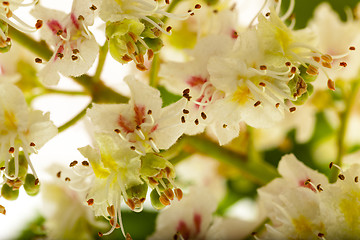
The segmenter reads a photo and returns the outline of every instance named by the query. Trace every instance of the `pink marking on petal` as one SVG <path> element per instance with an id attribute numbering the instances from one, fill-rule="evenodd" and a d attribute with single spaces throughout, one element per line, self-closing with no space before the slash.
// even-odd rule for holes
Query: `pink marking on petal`
<path id="1" fill-rule="evenodd" d="M 80 27 L 79 23 L 76 17 L 72 12 L 71 14 L 71 18 L 72 22 L 76 28 L 77 29 L 81 28 Z"/>
<path id="2" fill-rule="evenodd" d="M 202 216 L 200 214 L 196 213 L 195 213 L 193 218 L 194 224 L 196 231 L 196 235 L 200 233 L 201 229 Z"/>
<path id="3" fill-rule="evenodd" d="M 158 124 L 155 125 L 151 128 L 150 133 L 152 133 L 157 130 L 158 126 Z"/>
<path id="4" fill-rule="evenodd" d="M 236 39 L 238 38 L 238 34 L 237 31 L 233 30 L 231 30 L 231 38 Z"/>
<path id="5" fill-rule="evenodd" d="M 200 90 L 203 84 L 207 82 L 207 79 L 205 78 L 203 78 L 199 76 L 191 76 L 190 79 L 186 80 L 186 83 L 192 87 L 197 88 Z"/>
<path id="6" fill-rule="evenodd" d="M 145 122 L 145 106 L 136 105 L 134 106 L 135 118 L 136 124 L 139 126 L 143 123 Z"/>
<path id="7" fill-rule="evenodd" d="M 178 233 L 179 232 L 180 233 L 184 240 L 186 240 L 190 239 L 190 234 L 191 236 L 190 230 L 184 221 L 180 220 L 176 229 Z"/>
<path id="8" fill-rule="evenodd" d="M 126 133 L 134 132 L 134 129 L 130 122 L 124 117 L 121 115 L 119 115 L 118 122 L 117 122 L 118 124 L 122 129 Z"/>
<path id="9" fill-rule="evenodd" d="M 51 21 L 47 21 L 47 25 L 53 33 L 53 34 L 57 35 L 57 33 L 59 30 L 63 30 L 63 28 L 61 24 L 56 20 L 49 20 Z"/>
<path id="10" fill-rule="evenodd" d="M 317 192 L 317 190 L 312 186 L 314 185 L 309 184 L 305 184 L 306 182 L 309 178 L 304 179 L 306 180 L 301 180 L 298 182 L 298 186 L 307 188 L 315 192 Z"/>
<path id="11" fill-rule="evenodd" d="M 54 59 L 54 61 L 56 61 L 58 57 L 58 53 L 63 53 L 64 49 L 64 45 L 60 45 L 57 51 L 56 52 Z"/>

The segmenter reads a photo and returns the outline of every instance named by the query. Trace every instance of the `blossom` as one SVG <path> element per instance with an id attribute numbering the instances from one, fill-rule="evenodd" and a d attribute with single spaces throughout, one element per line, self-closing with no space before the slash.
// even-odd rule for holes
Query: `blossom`
<path id="1" fill-rule="evenodd" d="M 167 3 L 170 1 L 165 1 L 133 0 L 112 0 L 108 1 L 102 0 L 99 6 L 100 11 L 99 15 L 102 20 L 106 22 L 114 22 L 121 21 L 125 19 L 133 19 L 144 20 L 153 25 L 157 29 L 163 33 L 168 34 L 165 29 L 162 28 L 163 23 L 162 22 L 159 24 L 150 17 L 155 17 L 160 20 L 161 17 L 163 16 L 180 19 L 185 19 L 189 14 L 176 15 L 166 12 Z"/>
<path id="2" fill-rule="evenodd" d="M 185 197 L 179 202 L 175 201 L 172 206 L 162 211 L 158 216 L 156 222 L 156 230 L 149 239 L 153 240 L 160 239 L 182 239 L 186 240 L 191 239 L 238 239 L 246 237 L 253 229 L 257 225 L 235 218 L 213 217 L 213 214 L 216 209 L 217 205 L 216 199 L 209 189 L 205 187 L 193 187 Z"/>
<path id="3" fill-rule="evenodd" d="M 142 204 L 145 199 L 147 188 L 146 189 L 144 199 L 140 200 L 135 203 L 129 195 L 129 190 L 143 183 L 140 177 L 141 160 L 139 155 L 129 149 L 115 143 L 113 137 L 106 135 L 97 135 L 97 141 L 100 147 L 94 148 L 87 146 L 79 149 L 82 155 L 88 159 L 91 165 L 91 167 L 86 164 L 85 169 L 87 166 L 89 170 L 81 173 L 86 176 L 90 175 L 92 170 L 95 178 L 87 191 L 87 202 L 93 209 L 95 213 L 95 216 L 103 216 L 108 219 L 112 227 L 108 232 L 102 235 L 108 235 L 116 228 L 121 228 L 125 237 L 125 233 L 122 225 L 121 216 L 121 206 L 122 198 L 133 210 L 142 211 Z"/>
<path id="4" fill-rule="evenodd" d="M 264 187 L 258 189 L 260 200 L 263 204 L 272 223 L 266 225 L 266 231 L 260 235 L 260 239 L 287 239 L 291 238 L 308 239 L 356 239 L 359 233 L 358 203 L 359 195 L 358 174 L 360 169 L 360 165 L 356 164 L 351 165 L 346 171 L 340 171 L 339 178 L 335 183 L 329 184 L 325 176 L 305 166 L 292 155 L 285 155 L 279 163 L 279 171 L 283 177 L 274 180 Z M 330 167 L 339 167 L 331 162 Z M 298 180 L 308 178 L 305 182 Z"/>
<path id="5" fill-rule="evenodd" d="M 11 45 L 11 41 L 8 37 L 8 25 L 9 25 L 20 31 L 24 32 L 29 33 L 35 32 L 38 27 L 37 26 L 41 25 L 41 22 L 37 21 L 36 27 L 31 26 L 26 23 L 13 13 L 13 11 L 20 7 L 35 5 L 39 0 L 33 0 L 28 3 L 23 3 L 23 0 L 11 0 L 9 1 L 5 1 L 1 4 L 0 9 L 0 52 L 6 52 L 10 50 Z"/>
<path id="6" fill-rule="evenodd" d="M 38 110 L 29 110 L 22 93 L 18 88 L 10 84 L 4 83 L 0 85 L 1 96 L 0 127 L 0 157 L 1 161 L 0 161 L 5 168 L 1 169 L 4 174 L 6 179 L 13 180 L 17 179 L 21 170 L 19 167 L 19 160 L 20 148 L 22 149 L 28 165 L 29 165 L 36 179 L 38 179 L 29 157 L 29 154 L 35 153 L 49 140 L 57 134 L 57 128 L 49 119 L 49 113 L 44 114 Z M 14 158 L 14 172 L 10 174 L 9 164 L 12 158 Z"/>
<path id="7" fill-rule="evenodd" d="M 44 200 L 43 211 L 45 218 L 46 218 L 45 227 L 48 237 L 52 239 L 88 239 L 92 238 L 94 229 L 102 227 L 100 223 L 95 221 L 94 215 L 88 207 L 84 205 L 81 198 L 78 193 L 70 189 L 63 183 L 57 182 L 58 183 L 53 182 L 49 183 L 42 184 L 42 196 Z"/>
<path id="8" fill-rule="evenodd" d="M 167 149 L 175 143 L 182 134 L 185 126 L 181 122 L 181 112 L 185 103 L 184 99 L 179 101 L 164 108 L 161 108 L 162 104 L 159 91 L 131 77 L 127 77 L 125 81 L 131 89 L 131 99 L 128 104 L 94 104 L 92 108 L 88 110 L 87 114 L 90 118 L 95 128 L 95 132 L 107 133 L 117 137 L 121 143 L 126 145 L 131 149 L 141 155 L 144 155 L 149 152 L 158 152 L 162 149 Z M 106 119 L 102 118 L 106 115 Z"/>
<path id="9" fill-rule="evenodd" d="M 347 21 L 343 22 L 335 11 L 331 7 L 328 3 L 322 3 L 315 10 L 313 19 L 309 23 L 309 27 L 317 34 L 319 50 L 323 52 L 326 52 L 331 54 L 334 60 L 335 69 L 330 69 L 326 72 L 328 76 L 322 73 L 319 77 L 320 84 L 316 87 L 326 86 L 326 82 L 329 77 L 335 80 L 337 79 L 350 80 L 356 78 L 359 71 L 359 54 L 352 54 L 349 50 L 350 47 L 360 48 L 359 42 L 360 36 L 358 30 L 360 25 L 360 21 L 357 19 L 353 19 L 353 16 L 349 15 Z"/>
<path id="10" fill-rule="evenodd" d="M 223 119 L 216 118 L 216 116 L 221 117 L 217 111 L 212 111 L 210 106 L 220 99 L 224 98 L 224 93 L 216 89 L 210 81 L 210 75 L 207 68 L 208 62 L 211 57 L 215 57 L 228 52 L 231 50 L 234 43 L 230 36 L 224 35 L 214 36 L 216 35 L 211 35 L 199 40 L 194 49 L 188 52 L 189 61 L 183 62 L 168 62 L 162 65 L 159 75 L 162 77 L 162 83 L 173 92 L 178 93 L 182 93 L 187 98 L 188 102 L 185 109 L 183 110 L 183 114 L 186 126 L 185 134 L 193 135 L 204 131 L 205 127 L 211 125 L 218 120 L 223 124 L 225 123 Z M 228 142 L 227 135 L 219 133 L 217 136 L 221 145 Z M 238 132 L 236 129 L 231 129 L 231 133 L 237 136 Z"/>
<path id="11" fill-rule="evenodd" d="M 38 18 L 42 19 L 44 23 L 41 29 L 41 38 L 45 40 L 54 50 L 54 53 L 51 58 L 39 72 L 39 76 L 45 84 L 50 85 L 57 84 L 60 78 L 59 73 L 63 74 L 65 76 L 79 76 L 87 72 L 94 62 L 98 52 L 98 45 L 92 33 L 88 30 L 88 26 L 92 25 L 94 21 L 94 10 L 90 9 L 91 5 L 91 0 L 82 1 L 74 0 L 70 14 L 66 14 L 62 12 L 45 8 L 41 6 L 36 6 L 31 13 Z"/>
<path id="12" fill-rule="evenodd" d="M 290 90 L 287 84 L 295 75 L 291 66 L 279 65 L 274 66 L 265 64 L 265 59 L 264 52 L 259 51 L 258 46 L 259 39 L 254 30 L 250 30 L 240 33 L 235 47 L 232 53 L 224 56 L 211 58 L 208 65 L 208 69 L 210 74 L 210 80 L 216 89 L 223 91 L 225 95 L 224 99 L 217 101 L 213 106 L 221 112 L 221 116 L 228 121 L 228 125 L 238 124 L 240 120 L 251 126 L 258 128 L 263 128 L 270 127 L 283 118 L 284 110 L 287 107 L 284 100 L 287 99 L 294 100 Z"/>

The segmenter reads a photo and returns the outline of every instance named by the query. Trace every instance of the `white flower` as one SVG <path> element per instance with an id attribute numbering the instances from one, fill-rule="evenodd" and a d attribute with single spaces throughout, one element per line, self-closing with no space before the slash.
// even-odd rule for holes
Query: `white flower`
<path id="1" fill-rule="evenodd" d="M 45 84 L 50 85 L 57 84 L 60 78 L 59 73 L 63 74 L 65 76 L 79 76 L 87 72 L 94 62 L 98 52 L 98 45 L 94 37 L 88 29 L 88 26 L 92 25 L 94 20 L 94 14 L 90 7 L 92 6 L 90 0 L 82 1 L 78 0 L 74 0 L 72 9 L 70 14 L 66 14 L 62 12 L 45 8 L 41 6 L 37 6 L 32 12 L 34 16 L 41 19 L 44 23 L 41 29 L 41 37 L 54 49 L 54 53 L 50 60 L 45 64 L 44 68 L 39 71 L 39 76 Z"/>
<path id="2" fill-rule="evenodd" d="M 350 14 L 346 22 L 343 22 L 335 11 L 331 7 L 328 3 L 323 3 L 317 7 L 314 13 L 314 18 L 309 23 L 309 27 L 313 29 L 319 40 L 319 51 L 329 53 L 333 56 L 335 69 L 328 70 L 327 72 L 330 78 L 335 79 L 351 80 L 357 76 L 360 68 L 359 54 L 351 54 L 349 51 L 349 47 L 359 48 L 360 35 L 358 30 L 360 26 L 360 22 L 358 19 L 354 20 Z M 326 87 L 326 81 L 328 80 L 328 76 L 321 74 L 319 78 L 321 85 Z M 342 62 L 349 66 L 347 67 L 340 67 Z"/>
<path id="3" fill-rule="evenodd" d="M 238 124 L 240 120 L 255 128 L 269 127 L 283 118 L 284 110 L 287 106 L 284 102 L 285 99 L 293 99 L 287 83 L 296 76 L 291 66 L 281 65 L 278 66 L 266 65 L 265 57 L 263 52 L 259 51 L 258 42 L 258 37 L 255 30 L 249 30 L 239 34 L 238 41 L 232 53 L 224 56 L 211 58 L 208 65 L 208 70 L 210 74 L 210 82 L 214 85 L 216 89 L 225 92 L 225 98 L 216 102 L 213 107 L 221 111 L 219 115 L 228 122 L 227 125 L 231 125 Z"/>
<path id="4" fill-rule="evenodd" d="M 267 185 L 257 190 L 260 197 L 263 201 L 265 205 L 272 204 L 270 203 L 279 197 L 277 196 L 284 191 L 290 188 L 308 188 L 314 192 L 318 192 L 318 185 L 321 184 L 319 187 L 323 184 L 327 184 L 328 182 L 327 178 L 322 174 L 308 167 L 301 162 L 297 160 L 295 156 L 291 154 L 282 157 L 279 163 L 278 170 L 282 178 L 278 178 L 274 180 Z"/>
<path id="5" fill-rule="evenodd" d="M 94 174 L 95 174 L 95 179 L 89 189 L 87 196 L 87 201 L 88 205 L 92 206 L 96 216 L 103 216 L 108 219 L 112 227 L 108 232 L 102 235 L 108 235 L 116 228 L 121 228 L 125 237 L 124 229 L 122 225 L 121 216 L 121 206 L 122 198 L 129 205 L 135 204 L 128 195 L 127 190 L 135 186 L 143 183 L 140 177 L 141 160 L 139 155 L 127 148 L 115 143 L 113 137 L 106 135 L 100 135 L 96 138 L 100 148 L 94 148 L 88 146 L 78 149 L 89 161 Z M 136 205 L 137 209 L 133 209 L 137 211 L 142 211 L 142 201 L 140 205 Z M 83 173 L 86 177 L 90 173 Z"/>
<path id="6" fill-rule="evenodd" d="M 355 164 L 350 166 L 347 170 L 341 173 L 345 180 L 338 179 L 336 183 L 324 186 L 324 191 L 320 195 L 320 205 L 322 212 L 322 217 L 326 222 L 326 232 L 325 239 L 358 239 L 360 232 L 360 188 L 358 180 L 360 172 L 360 164 Z"/>
<path id="7" fill-rule="evenodd" d="M 162 27 L 163 23 L 160 25 L 155 22 L 151 17 L 157 17 L 159 20 L 163 16 L 174 18 L 180 20 L 186 19 L 189 14 L 176 15 L 166 12 L 167 5 L 166 1 L 160 0 L 161 1 L 143 0 L 101 0 L 99 7 L 100 11 L 99 15 L 102 20 L 106 22 L 114 22 L 121 21 L 125 19 L 133 19 L 144 20 L 151 24 L 156 28 L 166 34 L 170 34 Z"/>
<path id="8" fill-rule="evenodd" d="M 183 134 L 185 126 L 181 122 L 181 113 L 186 101 L 183 99 L 162 109 L 162 102 L 159 91 L 129 76 L 125 81 L 129 86 L 131 91 L 131 99 L 128 104 L 94 104 L 92 109 L 89 109 L 87 113 L 95 127 L 95 131 L 105 133 L 116 135 L 121 143 L 125 143 L 129 148 L 142 155 L 148 152 L 159 152 L 160 149 L 167 149 L 175 143 L 179 137 Z"/>
<path id="9" fill-rule="evenodd" d="M 3 1 L 1 5 L 0 6 L 0 27 L 1 25 L 0 32 L 0 48 L 6 48 L 11 46 L 10 40 L 7 35 L 7 31 L 8 27 L 7 24 L 19 30 L 20 31 L 29 33 L 37 31 L 35 27 L 29 25 L 23 21 L 17 16 L 13 13 L 13 11 L 20 7 L 30 6 L 34 5 L 39 1 L 37 0 L 32 0 L 31 2 L 27 3 L 23 3 L 23 0 L 10 0 L 8 1 Z"/>
<path id="10" fill-rule="evenodd" d="M 186 126 L 185 134 L 193 135 L 204 131 L 205 127 L 215 122 L 213 125 L 219 125 L 216 120 L 220 120 L 222 124 L 226 123 L 217 117 L 221 117 L 216 110 L 214 111 L 209 111 L 210 106 L 220 99 L 224 98 L 224 93 L 215 88 L 210 81 L 210 76 L 207 67 L 208 62 L 210 57 L 215 57 L 228 52 L 231 50 L 234 43 L 230 36 L 222 35 L 216 36 L 211 34 L 210 36 L 200 39 L 194 49 L 188 52 L 189 57 L 189 61 L 181 63 L 177 62 L 170 62 L 163 64 L 159 74 L 163 79 L 163 83 L 167 88 L 176 93 L 181 93 L 185 90 L 190 92 L 183 95 L 188 98 L 188 103 L 183 112 L 183 114 Z M 220 145 L 229 141 L 225 134 L 218 134 Z M 235 129 L 231 129 L 231 133 L 237 137 L 238 131 Z"/>
<path id="11" fill-rule="evenodd" d="M 29 110 L 22 93 L 18 88 L 13 85 L 4 83 L 5 84 L 0 84 L 0 161 L 1 165 L 4 164 L 5 168 L 0 172 L 5 174 L 5 179 L 13 180 L 17 179 L 19 172 L 19 152 L 22 150 L 27 161 L 36 179 L 38 179 L 29 157 L 29 154 L 33 153 L 37 153 L 37 149 L 41 148 L 45 143 L 57 134 L 57 127 L 49 120 L 49 113 L 44 114 L 38 110 Z M 13 174 L 9 175 L 9 171 L 8 166 L 12 157 L 14 157 L 15 169 Z"/>
<path id="12" fill-rule="evenodd" d="M 47 183 L 42 185 L 42 190 L 41 190 L 44 201 L 43 212 L 46 219 L 45 226 L 48 238 L 51 239 L 90 239 L 93 235 L 94 228 L 101 226 L 99 222 L 96 222 L 92 212 L 88 207 L 84 205 L 82 200 L 78 193 L 68 188 L 63 184 L 57 183 Z"/>
<path id="13" fill-rule="evenodd" d="M 248 235 L 252 231 L 255 226 L 235 218 L 215 218 L 212 216 L 217 206 L 217 201 L 211 193 L 208 188 L 201 187 L 191 188 L 188 195 L 185 196 L 180 202 L 174 201 L 171 207 L 164 210 L 158 215 L 156 223 L 156 232 L 148 239 L 152 240 L 163 239 L 182 239 L 186 240 L 193 239 L 239 239 Z"/>
<path id="14" fill-rule="evenodd" d="M 339 178 L 336 183 L 329 184 L 326 177 L 306 167 L 293 156 L 288 155 L 283 157 L 279 165 L 279 171 L 283 177 L 274 180 L 266 186 L 258 189 L 260 200 L 263 204 L 272 223 L 266 225 L 266 232 L 259 236 L 264 239 L 357 239 L 360 233 L 359 222 L 359 206 L 360 192 L 359 181 L 360 165 L 356 164 L 352 165 L 345 171 L 340 170 Z M 308 178 L 305 182 L 298 180 Z M 330 166 L 334 166 L 339 167 L 331 163 Z"/>

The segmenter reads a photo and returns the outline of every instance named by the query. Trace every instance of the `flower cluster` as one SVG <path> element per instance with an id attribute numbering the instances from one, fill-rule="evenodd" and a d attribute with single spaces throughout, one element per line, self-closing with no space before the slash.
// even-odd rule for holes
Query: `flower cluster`
<path id="1" fill-rule="evenodd" d="M 327 3 L 319 5 L 305 27 L 295 22 L 295 0 L 288 0 L 288 7 L 280 0 L 264 1 L 244 24 L 240 19 L 247 13 L 246 1 L 216 0 L 73 0 L 71 9 L 66 12 L 48 8 L 36 1 L 11 0 L 0 2 L 0 196 L 4 200 L 17 200 L 21 186 L 30 197 L 39 193 L 42 174 L 37 174 L 30 159 L 53 137 L 83 119 L 86 126 L 79 126 L 91 136 L 86 143 L 75 142 L 72 146 L 81 159 L 72 160 L 67 170 L 53 164 L 49 172 L 56 171 L 57 183 L 41 184 L 45 203 L 45 224 L 40 227 L 49 238 L 86 239 L 121 233 L 125 238 L 176 239 L 247 239 L 252 231 L 254 239 L 356 239 L 360 233 L 358 203 L 360 199 L 358 183 L 359 164 L 351 164 L 346 171 L 342 171 L 344 155 L 360 150 L 358 100 L 360 60 L 356 50 L 359 46 L 360 6 L 352 12 L 347 10 L 347 19 L 343 22 Z M 50 119 L 50 114 L 39 111 L 38 97 L 49 94 L 81 96 L 89 102 L 73 117 L 57 128 Z M 149 214 L 156 226 L 152 233 L 126 232 L 123 222 L 124 215 L 139 213 Z M 36 22 L 30 25 L 14 13 L 19 7 L 29 9 Z M 238 213 L 248 201 L 258 212 L 253 219 Z M 80 90 L 66 89 L 66 80 L 56 87 L 62 77 L 81 85 Z M 125 82 L 124 89 L 111 88 L 107 77 L 117 79 L 116 87 Z M 48 158 L 52 165 L 60 151 L 57 147 Z M 17 43 L 24 45 L 36 55 L 24 54 Z M 112 63 L 120 68 L 108 75 L 104 74 Z M 11 212 L 0 203 L 0 214 Z M 38 30 L 38 35 L 26 35 Z M 294 155 L 303 157 L 301 163 Z M 324 167 L 329 161 L 331 170 Z M 74 135 L 76 130 L 65 131 Z"/>
<path id="2" fill-rule="evenodd" d="M 338 180 L 334 183 L 330 184 L 325 176 L 307 167 L 296 159 L 293 155 L 286 155 L 281 160 L 279 164 L 279 172 L 282 177 L 274 180 L 266 186 L 258 190 L 260 198 L 272 223 L 266 225 L 266 231 L 259 239 L 288 239 L 292 238 L 299 239 L 356 239 L 360 230 L 358 224 L 359 220 L 358 205 L 359 195 L 360 191 L 358 183 L 359 164 L 353 165 L 347 170 L 338 174 Z M 339 167 L 330 162 L 330 168 L 334 168 Z"/>

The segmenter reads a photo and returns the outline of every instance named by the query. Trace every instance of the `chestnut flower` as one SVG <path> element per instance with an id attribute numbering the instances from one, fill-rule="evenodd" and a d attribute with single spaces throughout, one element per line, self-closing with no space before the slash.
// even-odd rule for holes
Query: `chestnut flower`
<path id="1" fill-rule="evenodd" d="M 40 79 L 47 85 L 53 85 L 57 84 L 60 78 L 59 73 L 65 76 L 79 76 L 87 72 L 95 60 L 98 52 L 98 45 L 94 37 L 87 27 L 93 25 L 94 19 L 94 10 L 91 9 L 92 4 L 92 0 L 74 0 L 71 12 L 68 14 L 55 10 L 48 9 L 39 5 L 33 9 L 32 14 L 43 21 L 43 25 L 41 29 L 41 38 L 45 40 L 53 49 L 54 53 L 50 60 L 46 62 L 44 67 L 40 70 L 39 75 Z"/>

